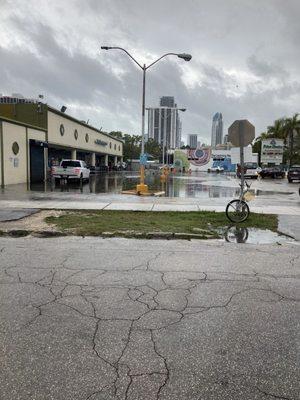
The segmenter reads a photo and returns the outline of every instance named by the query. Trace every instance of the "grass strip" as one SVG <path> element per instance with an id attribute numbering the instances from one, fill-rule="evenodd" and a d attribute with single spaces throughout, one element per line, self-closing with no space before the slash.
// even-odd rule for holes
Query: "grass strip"
<path id="1" fill-rule="evenodd" d="M 220 213 L 207 211 L 193 212 L 158 212 L 136 211 L 110 211 L 70 211 L 57 217 L 51 216 L 44 219 L 47 223 L 56 225 L 59 230 L 82 236 L 98 236 L 105 232 L 119 232 L 116 236 L 120 235 L 122 231 L 126 232 L 131 231 L 136 233 L 145 234 L 152 232 L 157 232 L 182 233 L 193 234 L 198 233 L 208 237 L 215 238 L 219 238 L 218 229 L 226 227 L 231 225 L 224 213 Z M 264 229 L 268 229 L 277 232 L 278 220 L 276 215 L 257 214 L 251 213 L 247 221 L 243 222 L 238 226 Z"/>

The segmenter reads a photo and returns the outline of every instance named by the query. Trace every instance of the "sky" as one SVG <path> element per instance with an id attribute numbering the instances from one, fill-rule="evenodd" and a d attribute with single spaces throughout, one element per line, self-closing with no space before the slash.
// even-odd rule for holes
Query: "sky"
<path id="1" fill-rule="evenodd" d="M 45 102 L 54 107 L 67 106 L 67 113 L 105 131 L 119 130 L 131 134 L 141 134 L 142 72 L 124 52 L 116 50 L 105 51 L 100 49 L 101 45 L 123 47 L 141 63 L 149 64 L 165 53 L 191 53 L 192 59 L 189 63 L 174 56 L 167 56 L 147 70 L 146 85 L 146 107 L 158 106 L 160 96 L 174 96 L 179 108 L 186 108 L 186 112 L 181 114 L 183 139 L 189 134 L 198 134 L 201 142 L 210 143 L 212 118 L 217 111 L 223 114 L 224 134 L 235 119 L 248 119 L 255 127 L 257 136 L 278 118 L 292 115 L 300 110 L 300 0 L 74 0 L 12 0 L 0 0 L 0 94 L 20 93 L 24 96 L 37 98 L 39 94 L 44 95 Z"/>

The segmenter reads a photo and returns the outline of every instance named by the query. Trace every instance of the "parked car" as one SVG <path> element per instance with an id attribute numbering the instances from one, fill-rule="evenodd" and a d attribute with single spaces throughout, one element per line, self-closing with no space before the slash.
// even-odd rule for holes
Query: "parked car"
<path id="1" fill-rule="evenodd" d="M 209 167 L 208 172 L 215 172 L 217 173 L 224 172 L 224 168 L 220 166 L 214 166 L 210 168 Z"/>
<path id="2" fill-rule="evenodd" d="M 295 165 L 290 168 L 287 175 L 288 180 L 290 183 L 294 181 L 295 180 L 300 180 L 300 165 Z"/>
<path id="3" fill-rule="evenodd" d="M 252 179 L 252 178 L 257 179 L 260 171 L 261 170 L 256 162 L 247 162 L 245 163 L 244 164 L 244 177 Z M 237 166 L 237 177 L 240 178 L 241 176 L 241 167 L 239 163 Z"/>
<path id="4" fill-rule="evenodd" d="M 108 172 L 108 166 L 102 165 L 98 166 L 91 166 L 87 167 L 90 169 L 90 175 L 92 175 L 103 172 Z"/>
<path id="5" fill-rule="evenodd" d="M 260 175 L 262 179 L 267 178 L 284 178 L 285 176 L 285 171 L 283 170 L 279 167 L 267 167 L 269 168 L 264 168 L 260 171 Z"/>
<path id="6" fill-rule="evenodd" d="M 59 166 L 53 166 L 51 170 L 52 176 L 52 177 L 56 178 L 77 179 L 89 180 L 90 175 L 90 171 L 87 167 L 85 162 L 80 160 L 72 160 L 64 159 L 66 160 L 62 160 Z"/>

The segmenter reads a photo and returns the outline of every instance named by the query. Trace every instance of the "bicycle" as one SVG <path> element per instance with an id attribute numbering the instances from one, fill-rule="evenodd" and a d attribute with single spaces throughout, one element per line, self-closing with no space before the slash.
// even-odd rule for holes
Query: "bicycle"
<path id="1" fill-rule="evenodd" d="M 241 184 L 240 183 L 241 191 L 240 195 L 238 199 L 235 199 L 229 202 L 226 207 L 226 215 L 229 220 L 236 223 L 246 221 L 250 214 L 249 205 L 245 202 L 248 201 L 250 196 L 247 197 L 247 193 L 249 193 L 249 189 L 251 185 L 249 184 L 245 181 L 245 185 Z"/>

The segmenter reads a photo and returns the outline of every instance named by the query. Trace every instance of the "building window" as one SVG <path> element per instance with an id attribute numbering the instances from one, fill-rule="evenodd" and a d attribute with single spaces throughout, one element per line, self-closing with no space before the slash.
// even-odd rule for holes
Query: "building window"
<path id="1" fill-rule="evenodd" d="M 114 150 L 116 150 L 116 144 L 114 144 Z"/>
<path id="2" fill-rule="evenodd" d="M 120 144 L 118 147 L 118 151 L 120 151 Z"/>
<path id="3" fill-rule="evenodd" d="M 88 144 L 89 138 L 89 136 L 87 132 L 85 136 L 85 140 Z"/>
<path id="4" fill-rule="evenodd" d="M 112 143 L 110 141 L 110 149 L 112 147 Z"/>
<path id="5" fill-rule="evenodd" d="M 15 156 L 16 155 L 19 153 L 19 146 L 17 142 L 14 142 L 12 146 L 12 150 Z"/>
<path id="6" fill-rule="evenodd" d="M 75 129 L 74 133 L 74 137 L 76 141 L 78 138 L 78 133 L 77 129 Z"/>
<path id="7" fill-rule="evenodd" d="M 65 132 L 65 129 L 63 124 L 61 124 L 60 127 L 60 132 L 61 136 L 63 136 Z"/>

